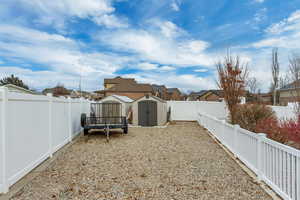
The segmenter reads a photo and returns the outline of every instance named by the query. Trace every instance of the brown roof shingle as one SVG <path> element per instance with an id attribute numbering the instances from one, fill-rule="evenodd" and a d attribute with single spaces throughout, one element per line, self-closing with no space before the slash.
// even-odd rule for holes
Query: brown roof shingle
<path id="1" fill-rule="evenodd" d="M 119 76 L 116 77 L 111 79 L 104 79 L 104 84 L 121 84 L 125 83 L 136 84 L 136 82 L 134 78 L 123 78 Z"/>
<path id="2" fill-rule="evenodd" d="M 153 90 L 153 89 L 150 84 L 128 84 L 124 83 L 122 84 L 118 84 L 111 88 L 106 90 L 106 91 L 119 92 L 152 92 Z"/>

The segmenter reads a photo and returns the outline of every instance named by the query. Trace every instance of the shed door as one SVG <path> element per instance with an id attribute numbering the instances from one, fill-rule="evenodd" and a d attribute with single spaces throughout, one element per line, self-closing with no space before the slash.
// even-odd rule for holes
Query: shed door
<path id="1" fill-rule="evenodd" d="M 153 101 L 147 100 L 146 101 L 142 101 L 138 103 L 138 124 L 142 126 L 156 126 L 157 124 L 157 102 Z"/>

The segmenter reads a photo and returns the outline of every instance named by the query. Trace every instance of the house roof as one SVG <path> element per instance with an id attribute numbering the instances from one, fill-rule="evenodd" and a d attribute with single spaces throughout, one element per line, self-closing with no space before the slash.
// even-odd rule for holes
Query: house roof
<path id="1" fill-rule="evenodd" d="M 207 92 L 207 90 L 202 90 L 198 92 L 192 92 L 191 91 L 190 96 L 202 96 L 203 94 Z"/>
<path id="2" fill-rule="evenodd" d="M 193 92 L 189 95 L 192 96 L 201 97 L 209 93 L 212 93 L 222 98 L 224 97 L 224 91 L 222 90 L 202 90 L 198 92 Z"/>
<path id="3" fill-rule="evenodd" d="M 296 89 L 300 88 L 300 80 L 296 81 L 295 81 L 289 84 L 284 86 L 285 87 L 280 88 L 280 90 L 289 90 Z"/>
<path id="4" fill-rule="evenodd" d="M 224 91 L 222 90 L 211 90 L 209 91 L 220 97 L 224 97 Z"/>
<path id="5" fill-rule="evenodd" d="M 38 93 L 24 88 L 17 86 L 13 84 L 7 84 L 3 86 L 7 88 L 8 88 L 9 91 L 14 92 L 22 93 L 33 94 L 38 94 Z"/>
<path id="6" fill-rule="evenodd" d="M 124 83 L 122 84 L 118 84 L 104 91 L 119 92 L 152 92 L 153 90 L 153 89 L 150 84 L 128 84 Z"/>
<path id="7" fill-rule="evenodd" d="M 167 88 L 168 93 L 174 93 L 176 91 L 180 93 L 181 93 L 179 89 L 177 88 Z"/>
<path id="8" fill-rule="evenodd" d="M 166 89 L 168 89 L 164 86 L 166 85 L 159 85 L 153 84 L 152 86 L 154 91 L 161 92 L 162 92 Z"/>
<path id="9" fill-rule="evenodd" d="M 134 78 L 122 78 L 121 76 L 117 76 L 117 77 L 110 79 L 104 79 L 104 83 L 107 84 L 116 84 L 120 83 L 119 84 L 123 83 L 127 83 L 136 84 L 137 83 Z"/>

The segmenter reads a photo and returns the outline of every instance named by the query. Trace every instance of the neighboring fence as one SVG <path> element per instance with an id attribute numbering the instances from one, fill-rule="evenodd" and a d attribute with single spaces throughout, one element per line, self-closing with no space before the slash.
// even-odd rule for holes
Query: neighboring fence
<path id="1" fill-rule="evenodd" d="M 294 108 L 291 106 L 270 106 L 272 109 L 276 114 L 277 118 L 284 120 L 295 119 L 297 119 Z"/>
<path id="2" fill-rule="evenodd" d="M 81 99 L 75 100 L 63 98 L 56 98 L 51 96 L 35 95 L 8 92 L 7 88 L 0 88 L 0 193 L 8 192 L 8 188 L 15 183 L 33 169 L 70 141 L 81 132 L 80 121 L 80 117 L 81 113 L 89 113 L 90 105 L 88 101 Z"/>
<path id="3" fill-rule="evenodd" d="M 300 151 L 266 138 L 266 134 L 256 134 L 241 128 L 237 125 L 231 125 L 225 122 L 225 120 L 220 120 L 215 117 L 202 113 L 198 113 L 198 120 L 199 124 L 208 129 L 211 134 L 212 134 L 237 157 L 257 175 L 259 180 L 262 180 L 266 183 L 277 193 L 284 199 L 293 200 L 300 200 Z"/>
<path id="4" fill-rule="evenodd" d="M 200 112 L 207 113 L 220 119 L 226 119 L 228 113 L 224 102 L 220 102 L 200 101 L 169 101 L 167 102 L 168 108 L 171 108 L 171 120 L 185 120 L 196 121 L 198 118 L 198 112 Z"/>

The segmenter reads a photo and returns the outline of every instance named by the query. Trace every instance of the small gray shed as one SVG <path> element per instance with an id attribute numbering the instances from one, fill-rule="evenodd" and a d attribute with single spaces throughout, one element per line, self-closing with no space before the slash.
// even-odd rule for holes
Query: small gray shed
<path id="1" fill-rule="evenodd" d="M 153 96 L 145 96 L 133 102 L 132 106 L 133 116 L 133 125 L 146 126 L 161 126 L 166 124 L 167 120 L 167 102 L 157 97 Z"/>
<path id="2" fill-rule="evenodd" d="M 133 100 L 130 98 L 126 96 L 115 95 L 111 95 L 111 96 L 106 97 L 99 102 L 104 103 L 117 103 L 121 104 L 122 108 L 121 114 L 123 115 L 121 116 L 127 116 L 130 108 L 132 104 Z"/>

